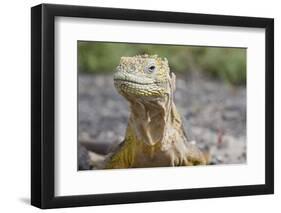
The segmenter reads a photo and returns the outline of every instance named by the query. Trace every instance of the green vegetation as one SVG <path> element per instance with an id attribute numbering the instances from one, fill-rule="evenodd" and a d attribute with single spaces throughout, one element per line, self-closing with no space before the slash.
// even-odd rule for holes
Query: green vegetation
<path id="1" fill-rule="evenodd" d="M 172 72 L 181 73 L 193 71 L 199 71 L 213 77 L 219 78 L 231 84 L 246 84 L 246 49 L 242 48 L 224 48 L 210 47 L 188 46 L 165 45 L 135 44 L 101 42 L 84 42 L 80 41 L 78 44 L 78 61 L 79 71 L 91 73 L 108 72 L 113 72 L 118 64 L 121 56 L 133 56 L 139 54 L 156 54 L 162 57 L 166 57 L 169 61 Z"/>

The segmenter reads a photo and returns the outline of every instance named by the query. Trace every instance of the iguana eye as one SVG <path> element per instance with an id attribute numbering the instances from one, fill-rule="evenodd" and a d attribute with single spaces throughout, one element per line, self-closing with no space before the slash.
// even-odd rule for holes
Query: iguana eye
<path id="1" fill-rule="evenodd" d="M 147 67 L 149 68 L 146 70 L 150 73 L 152 73 L 156 71 L 156 66 L 155 65 L 151 65 Z"/>

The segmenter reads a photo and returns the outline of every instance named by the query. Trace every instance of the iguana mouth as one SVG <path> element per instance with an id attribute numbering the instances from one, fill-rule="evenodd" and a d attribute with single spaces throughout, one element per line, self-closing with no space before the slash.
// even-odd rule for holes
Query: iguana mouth
<path id="1" fill-rule="evenodd" d="M 151 96 L 162 96 L 164 91 L 163 84 L 162 86 L 160 82 L 155 82 L 155 80 L 139 75 L 129 73 L 119 72 L 121 71 L 114 73 L 114 84 L 117 89 L 121 95 L 129 95 L 131 94 L 137 96 L 142 96 L 146 97 Z"/>
<path id="2" fill-rule="evenodd" d="M 114 79 L 114 82 L 122 85 L 124 84 L 125 85 L 129 83 L 143 85 L 150 85 L 155 83 L 145 82 L 140 82 L 132 80 L 117 79 Z"/>
<path id="3" fill-rule="evenodd" d="M 126 95 L 132 95 L 138 97 L 142 96 L 143 97 L 149 97 L 162 96 L 163 90 L 164 89 L 159 87 L 155 84 L 153 83 L 143 83 L 131 81 L 119 80 L 114 80 L 114 84 L 120 94 L 126 97 Z"/>
<path id="4" fill-rule="evenodd" d="M 117 81 L 126 82 L 138 84 L 145 85 L 153 84 L 154 82 L 155 81 L 151 79 L 143 76 L 134 74 L 132 73 L 128 73 L 120 71 L 119 71 L 114 74 L 114 81 Z"/>

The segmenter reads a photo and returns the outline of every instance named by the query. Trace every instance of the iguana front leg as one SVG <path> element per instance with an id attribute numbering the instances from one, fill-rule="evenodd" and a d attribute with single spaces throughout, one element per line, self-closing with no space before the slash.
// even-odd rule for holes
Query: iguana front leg
<path id="1" fill-rule="evenodd" d="M 171 162 L 170 165 L 173 166 L 187 166 L 202 165 L 206 165 L 208 162 L 207 156 L 199 150 L 196 146 L 192 144 L 188 144 L 187 147 L 188 148 L 183 148 L 180 150 L 177 149 L 170 152 L 169 154 Z"/>
<path id="2" fill-rule="evenodd" d="M 126 162 L 125 155 L 125 153 L 123 152 L 119 152 L 115 154 L 110 158 L 110 159 L 105 168 L 106 169 L 114 169 L 129 168 L 130 164 L 127 160 Z"/>
<path id="3" fill-rule="evenodd" d="M 118 146 L 120 146 L 119 150 L 118 150 L 112 155 L 107 163 L 105 168 L 108 169 L 114 169 L 127 168 L 131 168 L 134 162 L 134 155 L 135 151 L 133 147 L 134 144 L 131 137 L 127 137 L 125 141 Z"/>
<path id="4" fill-rule="evenodd" d="M 195 146 L 196 145 L 190 144 L 188 146 L 188 151 L 186 155 L 187 155 L 188 165 L 207 165 L 209 160 L 208 159 L 209 157 Z"/>

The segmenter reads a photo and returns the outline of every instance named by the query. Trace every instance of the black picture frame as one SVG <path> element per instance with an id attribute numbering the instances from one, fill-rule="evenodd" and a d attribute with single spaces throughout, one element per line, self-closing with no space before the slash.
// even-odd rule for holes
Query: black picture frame
<path id="1" fill-rule="evenodd" d="M 31 8 L 31 204 L 43 209 L 50 208 L 83 206 L 113 204 L 147 202 L 189 199 L 210 198 L 266 194 L 270 194 L 274 193 L 274 20 L 270 18 L 264 18 L 233 16 L 155 11 L 139 10 L 119 9 L 96 7 L 74 6 L 46 4 L 42 4 Z M 54 24 L 55 18 L 61 16 L 68 17 L 93 18 L 123 20 L 129 20 L 151 22 L 174 23 L 227 26 L 231 26 L 257 28 L 264 28 L 266 33 L 265 63 L 265 68 L 266 76 L 265 80 L 266 86 L 266 112 L 265 161 L 265 184 L 257 185 L 235 186 L 231 186 L 208 188 L 168 190 L 122 193 L 64 196 L 56 197 L 54 194 L 55 184 L 54 157 L 55 110 L 54 60 L 55 55 L 54 32 Z"/>

